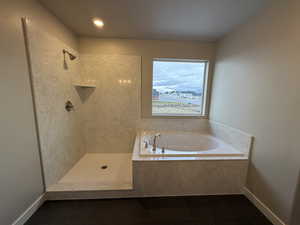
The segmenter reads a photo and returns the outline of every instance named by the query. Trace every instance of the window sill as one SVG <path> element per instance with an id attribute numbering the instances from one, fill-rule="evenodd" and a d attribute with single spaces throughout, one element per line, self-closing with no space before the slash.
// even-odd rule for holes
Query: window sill
<path id="1" fill-rule="evenodd" d="M 185 114 L 187 115 L 181 114 L 174 114 L 172 115 L 168 114 L 151 114 L 153 115 L 149 118 L 158 119 L 208 119 L 208 115 L 195 115 Z"/>

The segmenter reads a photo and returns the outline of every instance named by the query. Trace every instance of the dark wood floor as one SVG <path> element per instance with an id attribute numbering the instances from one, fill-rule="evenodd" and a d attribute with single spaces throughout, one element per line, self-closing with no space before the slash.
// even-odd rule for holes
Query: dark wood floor
<path id="1" fill-rule="evenodd" d="M 54 201 L 47 201 L 29 220 L 25 225 L 272 225 L 244 196 L 206 196 L 204 197 L 176 197 L 154 198 L 121 199 L 107 200 Z"/>

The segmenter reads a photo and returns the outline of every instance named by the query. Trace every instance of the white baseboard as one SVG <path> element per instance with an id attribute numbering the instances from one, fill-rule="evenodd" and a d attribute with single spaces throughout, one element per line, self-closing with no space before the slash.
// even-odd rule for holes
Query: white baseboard
<path id="1" fill-rule="evenodd" d="M 25 224 L 25 223 L 39 208 L 46 200 L 45 194 L 43 194 L 31 205 L 18 217 L 12 224 L 13 225 L 21 225 Z"/>
<path id="2" fill-rule="evenodd" d="M 243 192 L 246 197 L 264 214 L 274 225 L 287 225 L 277 216 L 262 202 L 251 192 L 248 188 L 244 187 Z"/>

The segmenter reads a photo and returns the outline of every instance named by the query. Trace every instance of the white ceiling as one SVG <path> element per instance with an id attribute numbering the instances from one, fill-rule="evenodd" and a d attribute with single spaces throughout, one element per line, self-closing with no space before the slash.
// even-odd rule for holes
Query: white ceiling
<path id="1" fill-rule="evenodd" d="M 79 35 L 83 36 L 115 38 L 154 39 L 181 40 L 216 40 L 232 30 L 238 25 L 246 22 L 249 17 L 253 16 L 266 6 L 270 0 L 39 0 L 43 5 L 51 11 L 66 25 Z M 99 17 L 103 19 L 105 26 L 102 30 L 96 29 L 91 22 L 92 17 Z"/>

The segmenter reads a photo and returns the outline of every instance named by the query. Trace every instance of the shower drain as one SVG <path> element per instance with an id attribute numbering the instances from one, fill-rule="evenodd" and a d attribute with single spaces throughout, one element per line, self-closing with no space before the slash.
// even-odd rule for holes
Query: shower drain
<path id="1" fill-rule="evenodd" d="M 108 168 L 108 166 L 107 165 L 103 165 L 102 164 L 101 169 L 103 169 L 103 170 Z"/>

